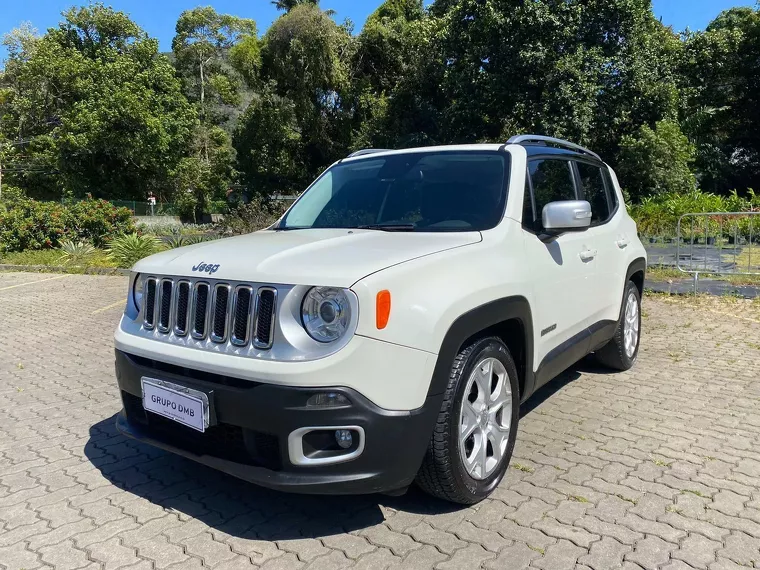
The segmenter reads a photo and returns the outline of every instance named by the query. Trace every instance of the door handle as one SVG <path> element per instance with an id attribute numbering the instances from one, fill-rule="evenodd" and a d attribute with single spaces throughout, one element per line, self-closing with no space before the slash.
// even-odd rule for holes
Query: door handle
<path id="1" fill-rule="evenodd" d="M 582 261 L 584 261 L 584 262 L 593 260 L 596 256 L 597 254 L 597 250 L 587 250 L 583 251 L 579 254 Z"/>
<path id="2" fill-rule="evenodd" d="M 625 249 L 629 245 L 629 241 L 623 238 L 616 241 L 616 245 L 621 249 Z"/>

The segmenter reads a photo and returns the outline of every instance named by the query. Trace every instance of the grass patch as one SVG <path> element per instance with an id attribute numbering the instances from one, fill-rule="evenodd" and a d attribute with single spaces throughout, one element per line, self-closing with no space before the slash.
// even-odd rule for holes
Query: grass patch
<path id="1" fill-rule="evenodd" d="M 66 265 L 61 251 L 57 249 L 50 249 L 46 250 L 30 250 L 19 252 L 11 252 L 0 255 L 0 263 L 12 265 L 42 266 L 61 267 Z M 97 250 L 87 261 L 85 266 L 79 268 L 84 269 L 88 267 L 103 268 L 116 268 L 117 264 L 107 256 L 106 252 L 102 250 Z M 75 266 L 67 267 L 72 270 L 77 270 Z"/>
<path id="2" fill-rule="evenodd" d="M 542 556 L 545 555 L 545 550 L 541 548 L 533 546 L 534 545 L 527 544 L 528 548 L 542 555 Z"/>
<path id="3" fill-rule="evenodd" d="M 584 497 L 583 496 L 573 495 L 567 495 L 567 499 L 574 502 L 583 503 L 590 503 L 590 501 Z"/>
<path id="4" fill-rule="evenodd" d="M 512 463 L 512 468 L 520 471 L 528 473 L 532 473 L 534 472 L 534 468 L 518 463 L 514 463 L 513 465 Z"/>
<path id="5" fill-rule="evenodd" d="M 616 497 L 622 500 L 630 503 L 634 505 L 638 505 L 638 500 L 636 499 L 630 498 L 625 496 L 621 494 L 617 494 Z"/>
<path id="6" fill-rule="evenodd" d="M 652 462 L 656 465 L 662 467 L 670 467 L 672 464 L 672 462 L 668 462 L 660 459 L 651 459 Z"/>
<path id="7" fill-rule="evenodd" d="M 710 495 L 707 495 L 703 493 L 698 490 L 687 489 L 683 489 L 681 493 L 685 493 L 692 494 L 701 498 L 711 498 Z"/>

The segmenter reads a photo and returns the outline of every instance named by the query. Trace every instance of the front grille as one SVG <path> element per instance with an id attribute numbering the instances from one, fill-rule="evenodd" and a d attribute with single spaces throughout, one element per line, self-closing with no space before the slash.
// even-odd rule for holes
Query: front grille
<path id="1" fill-rule="evenodd" d="M 277 290 L 272 287 L 254 287 L 250 285 L 236 285 L 222 282 L 210 283 L 204 281 L 174 280 L 170 278 L 150 277 L 145 282 L 144 297 L 145 305 L 143 323 L 145 330 L 155 330 L 160 334 L 182 337 L 189 335 L 196 340 L 207 340 L 221 344 L 229 342 L 238 347 L 252 346 L 260 350 L 269 350 L 273 344 L 276 320 Z"/>

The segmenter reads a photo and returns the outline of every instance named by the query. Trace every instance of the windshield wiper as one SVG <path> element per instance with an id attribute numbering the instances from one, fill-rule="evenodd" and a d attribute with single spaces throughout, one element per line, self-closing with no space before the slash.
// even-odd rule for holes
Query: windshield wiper
<path id="1" fill-rule="evenodd" d="M 416 230 L 416 226 L 413 224 L 371 224 L 367 225 L 358 226 L 357 230 L 358 229 L 364 229 L 385 231 L 392 232 L 412 232 Z"/>

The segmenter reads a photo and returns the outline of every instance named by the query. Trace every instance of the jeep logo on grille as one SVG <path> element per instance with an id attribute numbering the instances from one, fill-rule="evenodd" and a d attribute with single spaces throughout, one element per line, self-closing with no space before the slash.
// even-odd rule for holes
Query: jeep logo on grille
<path id="1" fill-rule="evenodd" d="M 192 272 L 198 272 L 212 274 L 218 270 L 220 266 L 219 264 L 206 264 L 205 262 L 201 262 L 201 263 L 197 265 L 192 267 Z"/>

